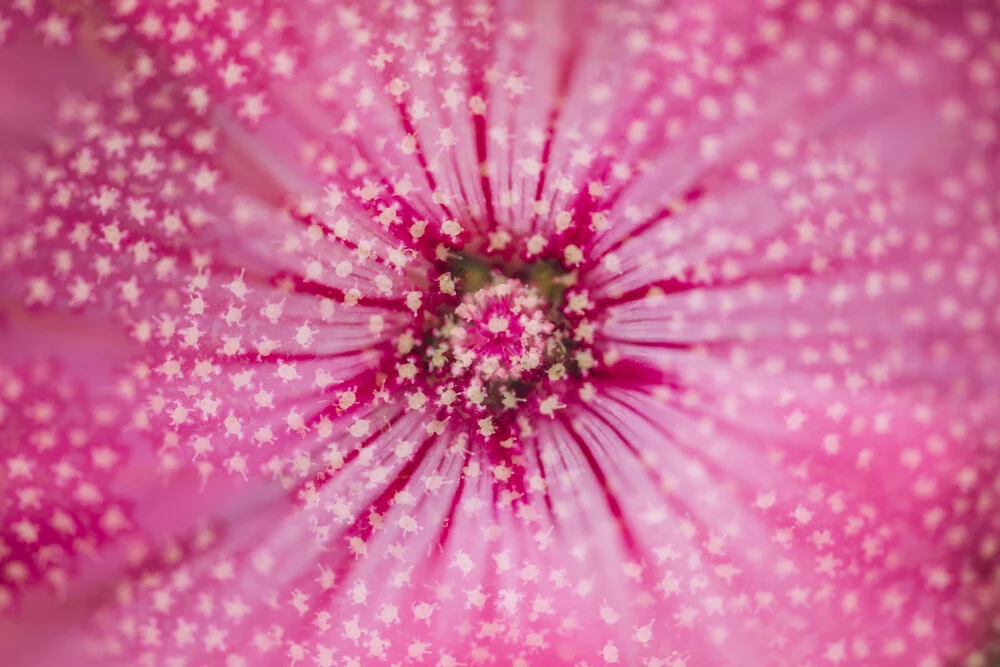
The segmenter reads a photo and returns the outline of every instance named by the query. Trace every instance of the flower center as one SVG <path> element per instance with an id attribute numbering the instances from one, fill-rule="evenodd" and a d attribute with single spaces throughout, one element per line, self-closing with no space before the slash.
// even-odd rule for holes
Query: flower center
<path id="1" fill-rule="evenodd" d="M 395 384 L 406 393 L 409 408 L 429 412 L 436 425 L 455 419 L 469 422 L 469 435 L 510 448 L 532 435 L 538 418 L 553 418 L 577 396 L 587 400 L 590 384 L 585 379 L 597 363 L 591 351 L 593 325 L 586 319 L 586 294 L 569 287 L 574 277 L 553 265 L 543 264 L 515 267 L 512 276 L 473 258 L 462 258 L 428 283 L 431 287 L 413 299 L 414 324 L 396 340 Z"/>
<path id="2" fill-rule="evenodd" d="M 538 370 L 553 352 L 558 338 L 553 335 L 556 327 L 545 315 L 548 305 L 535 288 L 524 285 L 517 279 L 501 279 L 493 284 L 466 295 L 442 330 L 454 359 L 451 368 L 452 376 L 459 377 L 471 373 L 484 383 L 499 382 L 521 378 Z"/>
<path id="3" fill-rule="evenodd" d="M 430 332 L 430 342 L 426 353 L 428 368 L 433 379 L 445 386 L 441 391 L 447 405 L 454 404 L 476 412 L 489 412 L 514 408 L 523 399 L 525 391 L 561 362 L 565 352 L 560 329 L 548 316 L 550 305 L 537 289 L 518 280 L 494 273 L 491 283 L 463 296 L 459 304 L 443 316 L 441 323 Z"/>

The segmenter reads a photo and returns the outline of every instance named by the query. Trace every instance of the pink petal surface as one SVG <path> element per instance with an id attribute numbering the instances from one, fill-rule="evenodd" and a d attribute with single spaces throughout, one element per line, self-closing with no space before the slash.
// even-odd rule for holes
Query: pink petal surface
<path id="1" fill-rule="evenodd" d="M 595 2 L 85 1 L 16 0 L 0 12 L 0 313 L 4 325 L 0 349 L 0 656 L 11 665 L 637 665 L 659 667 L 986 666 L 1000 595 L 1000 228 L 998 224 L 998 8 L 995 2 Z"/>

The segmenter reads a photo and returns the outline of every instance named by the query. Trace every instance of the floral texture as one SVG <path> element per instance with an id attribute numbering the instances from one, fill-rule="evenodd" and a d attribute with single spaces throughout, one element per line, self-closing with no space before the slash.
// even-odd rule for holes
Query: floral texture
<path id="1" fill-rule="evenodd" d="M 509 0 L 13 0 L 0 7 L 0 656 L 3 665 L 278 666 L 456 665 L 702 667 L 987 667 L 1000 600 L 1000 5 L 994 0 Z"/>

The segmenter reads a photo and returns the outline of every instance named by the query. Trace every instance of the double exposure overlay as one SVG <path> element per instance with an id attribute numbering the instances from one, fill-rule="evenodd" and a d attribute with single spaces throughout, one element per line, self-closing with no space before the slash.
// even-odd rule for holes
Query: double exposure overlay
<path id="1" fill-rule="evenodd" d="M 11 0 L 0 4 L 0 665 L 13 666 L 255 667 L 264 666 L 991 667 L 1000 627 L 1000 5 L 992 0 Z"/>

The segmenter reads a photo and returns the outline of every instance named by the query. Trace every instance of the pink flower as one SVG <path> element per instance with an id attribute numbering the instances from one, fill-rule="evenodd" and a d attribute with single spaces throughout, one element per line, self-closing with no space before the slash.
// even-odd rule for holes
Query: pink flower
<path id="1" fill-rule="evenodd" d="M 1000 12 L 996 3 L 913 0 L 596 1 L 304 0 L 15 0 L 0 10 L 0 467 L 0 663 L 7 665 L 518 665 L 685 667 L 984 667 L 1000 603 L 1000 94 Z"/>

